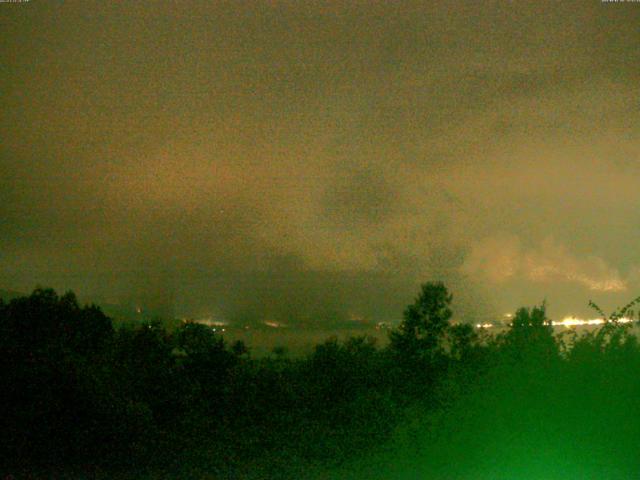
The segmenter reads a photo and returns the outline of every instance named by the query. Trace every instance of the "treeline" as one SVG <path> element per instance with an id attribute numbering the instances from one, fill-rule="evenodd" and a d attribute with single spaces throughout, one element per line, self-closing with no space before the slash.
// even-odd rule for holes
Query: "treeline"
<path id="1" fill-rule="evenodd" d="M 0 304 L 0 381 L 4 393 L 0 398 L 0 428 L 3 438 L 0 454 L 0 475 L 40 475 L 44 478 L 157 478 L 163 474 L 180 478 L 316 478 L 381 478 L 400 478 L 412 474 L 437 478 L 523 478 L 521 468 L 547 475 L 550 468 L 582 468 L 583 479 L 609 472 L 606 478 L 622 478 L 640 467 L 640 347 L 635 336 L 614 318 L 600 329 L 581 336 L 555 335 L 543 306 L 518 310 L 510 327 L 498 336 L 483 335 L 467 324 L 451 324 L 452 297 L 442 283 L 427 283 L 405 311 L 402 324 L 390 334 L 389 346 L 380 349 L 370 337 L 356 337 L 340 342 L 332 337 L 306 357 L 290 358 L 281 353 L 256 359 L 242 342 L 229 345 L 205 325 L 187 323 L 169 332 L 158 323 L 114 329 L 112 321 L 95 306 L 80 306 L 73 292 L 59 296 L 51 289 L 36 289 L 31 295 Z"/>

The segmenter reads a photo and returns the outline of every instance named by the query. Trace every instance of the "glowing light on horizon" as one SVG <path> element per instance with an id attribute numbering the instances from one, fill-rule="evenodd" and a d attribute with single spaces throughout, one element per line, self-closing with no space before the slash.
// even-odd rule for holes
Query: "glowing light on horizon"
<path id="1" fill-rule="evenodd" d="M 228 325 L 228 321 L 218 320 L 211 317 L 204 318 L 195 319 L 191 318 L 181 318 L 182 323 L 188 323 L 192 322 L 208 326 L 219 327 L 223 327 Z"/>
<path id="2" fill-rule="evenodd" d="M 563 327 L 570 328 L 580 326 L 599 326 L 609 322 L 614 322 L 611 320 L 606 320 L 601 318 L 589 319 L 583 319 L 571 316 L 568 316 L 559 321 L 551 321 L 551 325 L 555 327 Z M 479 329 L 488 329 L 500 326 L 490 323 L 479 323 L 474 326 Z M 633 318 L 624 317 L 617 319 L 617 323 L 625 324 L 634 322 Z"/>
<path id="3" fill-rule="evenodd" d="M 286 326 L 286 325 L 283 324 L 278 322 L 272 321 L 264 321 L 263 324 L 272 328 L 282 328 Z"/>
<path id="4" fill-rule="evenodd" d="M 602 325 L 610 321 L 601 318 L 589 319 L 582 319 L 570 316 L 560 321 L 553 321 L 550 323 L 554 326 L 563 326 L 569 328 L 577 326 L 593 326 Z M 624 324 L 632 322 L 633 320 L 627 317 L 623 317 L 619 319 L 616 322 Z"/>

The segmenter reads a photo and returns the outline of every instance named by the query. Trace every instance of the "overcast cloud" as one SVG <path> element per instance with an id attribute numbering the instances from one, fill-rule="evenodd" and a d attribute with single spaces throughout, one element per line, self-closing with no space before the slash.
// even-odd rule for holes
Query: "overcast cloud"
<path id="1" fill-rule="evenodd" d="M 146 295 L 170 296 L 177 313 L 219 312 L 223 315 L 313 321 L 356 314 L 378 319 L 397 318 L 422 281 L 441 278 L 452 288 L 459 314 L 472 321 L 548 298 L 551 314 L 583 313 L 590 297 L 611 308 L 640 294 L 640 188 L 640 5 L 591 2 L 63 2 L 1 4 L 0 84 L 2 129 L 0 147 L 0 288 L 31 290 L 37 283 L 75 289 L 82 296 L 127 301 Z"/>

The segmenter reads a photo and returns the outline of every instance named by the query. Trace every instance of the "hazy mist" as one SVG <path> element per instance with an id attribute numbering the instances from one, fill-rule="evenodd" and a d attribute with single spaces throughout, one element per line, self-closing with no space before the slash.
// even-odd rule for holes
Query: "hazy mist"
<path id="1" fill-rule="evenodd" d="M 640 171 L 640 10 L 637 5 L 593 2 L 428 2 L 305 2 L 33 2 L 0 7 L 0 76 L 2 133 L 0 139 L 0 287 L 28 291 L 38 284 L 76 290 L 81 297 L 114 302 L 168 303 L 175 313 L 314 323 L 361 316 L 377 320 L 397 320 L 423 280 L 443 279 L 453 293 L 456 314 L 469 320 L 497 315 L 547 298 L 551 317 L 584 312 L 591 297 L 608 309 L 640 294 L 638 178 Z"/>

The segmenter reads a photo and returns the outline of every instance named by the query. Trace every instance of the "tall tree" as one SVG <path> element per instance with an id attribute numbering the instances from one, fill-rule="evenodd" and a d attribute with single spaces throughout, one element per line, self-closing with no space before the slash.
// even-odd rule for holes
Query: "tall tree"
<path id="1" fill-rule="evenodd" d="M 506 351 L 513 359 L 538 362 L 544 360 L 549 360 L 559 357 L 559 348 L 554 336 L 552 324 L 546 315 L 546 306 L 544 302 L 539 306 L 535 306 L 531 309 L 523 307 L 517 310 L 510 328 L 503 336 L 501 340 Z"/>
<path id="2" fill-rule="evenodd" d="M 435 355 L 443 350 L 443 343 L 452 314 L 450 307 L 452 296 L 442 282 L 429 282 L 422 285 L 420 293 L 413 303 L 406 308 L 403 315 L 403 320 L 398 328 L 390 332 L 390 348 L 402 357 L 414 359 L 425 358 L 432 359 Z"/>

